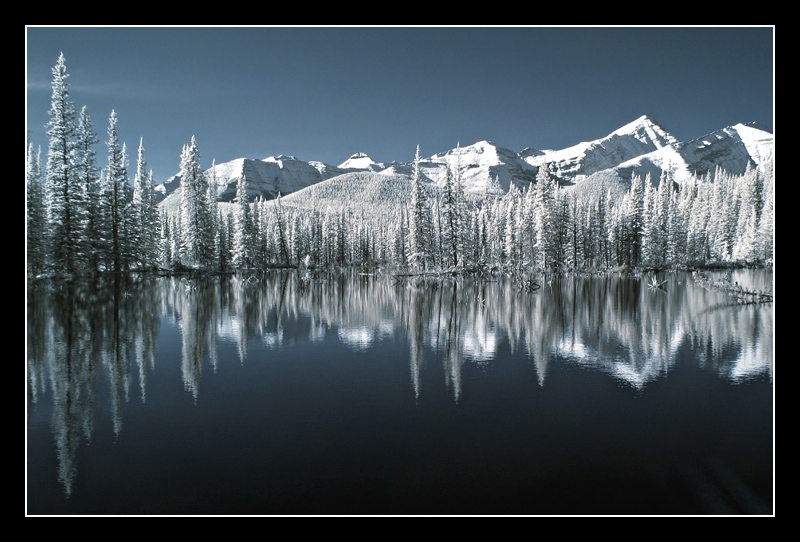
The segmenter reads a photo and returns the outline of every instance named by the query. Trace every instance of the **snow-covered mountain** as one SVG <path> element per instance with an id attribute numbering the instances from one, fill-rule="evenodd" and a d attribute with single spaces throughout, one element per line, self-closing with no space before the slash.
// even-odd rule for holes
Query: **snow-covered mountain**
<path id="1" fill-rule="evenodd" d="M 498 182 L 503 191 L 507 191 L 512 184 L 522 187 L 528 185 L 535 180 L 538 168 L 526 162 L 517 153 L 496 145 L 489 141 L 481 141 L 471 145 L 463 147 L 458 146 L 452 150 L 434 155 L 421 163 L 421 171 L 428 178 L 440 186 L 444 184 L 448 168 L 452 171 L 460 171 L 461 181 L 467 193 L 482 193 L 489 189 L 489 184 L 493 179 Z"/>
<path id="2" fill-rule="evenodd" d="M 718 167 L 732 174 L 743 174 L 748 164 L 763 168 L 774 156 L 774 135 L 755 123 L 737 124 L 687 142 L 680 142 L 659 124 L 645 115 L 606 136 L 559 150 L 539 150 L 528 148 L 518 152 L 500 147 L 489 141 L 481 141 L 442 152 L 421 160 L 420 167 L 424 180 L 442 186 L 449 170 L 458 170 L 467 193 L 479 194 L 499 188 L 506 192 L 512 184 L 522 189 L 533 183 L 540 168 L 545 167 L 564 186 L 579 185 L 590 178 L 601 178 L 627 184 L 634 174 L 645 176 L 649 173 L 656 182 L 663 171 L 667 169 L 678 184 L 693 175 L 713 174 Z M 305 161 L 289 156 L 268 157 L 262 160 L 240 158 L 214 167 L 206 172 L 209 178 L 216 178 L 216 191 L 219 201 L 232 201 L 238 179 L 245 174 L 250 198 L 272 199 L 278 194 L 287 195 L 324 181 L 346 174 L 362 172 L 388 176 L 412 174 L 411 162 L 378 163 L 359 151 L 337 166 L 315 161 Z M 180 178 L 176 176 L 156 188 L 165 204 L 175 204 Z"/>
<path id="3" fill-rule="evenodd" d="M 269 157 L 262 160 L 240 158 L 221 164 L 216 164 L 205 172 L 209 182 L 214 182 L 218 201 L 232 201 L 236 193 L 236 186 L 240 177 L 244 175 L 246 179 L 248 196 L 252 199 L 260 198 L 273 199 L 279 194 L 289 194 L 322 181 L 345 173 L 348 169 L 342 169 L 315 161 L 306 162 L 291 156 L 280 155 L 276 157 Z M 165 183 L 155 188 L 163 201 L 162 205 L 168 206 L 175 205 L 180 195 L 180 175 L 175 175 Z"/>
<path id="4" fill-rule="evenodd" d="M 384 164 L 374 162 L 367 154 L 360 152 L 354 154 L 344 162 L 338 166 L 339 169 L 346 170 L 373 171 L 377 172 L 386 169 Z"/>
<path id="5" fill-rule="evenodd" d="M 748 123 L 725 128 L 685 143 L 676 143 L 618 164 L 613 169 L 620 178 L 629 179 L 634 172 L 644 177 L 648 172 L 654 180 L 658 179 L 664 170 L 670 171 L 674 180 L 679 183 L 693 176 L 713 175 L 717 167 L 731 174 L 739 175 L 745 172 L 748 166 L 759 167 L 765 166 L 774 156 L 774 137 L 770 132 L 754 123 Z"/>
<path id="6" fill-rule="evenodd" d="M 631 159 L 677 144 L 679 142 L 658 124 L 645 116 L 643 116 L 600 139 L 575 145 L 562 150 L 548 150 L 535 152 L 527 149 L 521 153 L 527 163 L 538 167 L 546 163 L 551 174 L 566 182 L 577 182 L 594 173 L 612 168 Z"/>

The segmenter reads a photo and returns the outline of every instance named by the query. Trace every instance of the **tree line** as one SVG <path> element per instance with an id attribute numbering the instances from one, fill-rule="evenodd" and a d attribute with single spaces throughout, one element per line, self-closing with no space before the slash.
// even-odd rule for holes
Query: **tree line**
<path id="1" fill-rule="evenodd" d="M 493 178 L 482 195 L 465 193 L 459 164 L 448 168 L 442 186 L 433 185 L 421 175 L 419 147 L 415 154 L 411 177 L 396 176 L 391 194 L 380 205 L 356 199 L 317 207 L 295 198 L 249 201 L 244 174 L 238 179 L 236 196 L 232 203 L 217 203 L 215 167 L 204 172 L 194 136 L 180 155 L 180 205 L 178 213 L 156 205 L 153 174 L 147 170 L 143 140 L 139 142 L 132 188 L 128 175 L 128 150 L 119 140 L 116 112 L 110 114 L 106 143 L 108 161 L 100 168 L 94 148 L 98 142 L 86 106 L 77 112 L 69 97 L 65 60 L 62 54 L 54 66 L 47 153 L 43 167 L 41 152 L 28 143 L 26 155 L 27 211 L 27 269 L 29 276 L 75 276 L 91 273 L 143 271 L 177 271 L 238 272 L 274 267 L 379 268 L 411 274 L 497 270 L 524 275 L 544 271 L 578 271 L 644 267 L 701 266 L 740 263 L 757 264 L 772 263 L 774 250 L 774 164 L 761 168 L 750 167 L 740 176 L 719 169 L 677 185 L 666 170 L 658 180 L 633 174 L 628 190 L 620 192 L 601 184 L 593 193 L 562 187 L 543 165 L 534 182 L 522 189 L 512 184 L 506 193 Z M 386 181 L 384 177 L 370 172 L 366 182 Z"/>

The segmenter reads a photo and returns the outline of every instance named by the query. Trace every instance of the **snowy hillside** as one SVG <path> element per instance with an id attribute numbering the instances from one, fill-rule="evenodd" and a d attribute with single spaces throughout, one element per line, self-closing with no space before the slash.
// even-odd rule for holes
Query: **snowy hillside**
<path id="1" fill-rule="evenodd" d="M 404 203 L 408 204 L 411 198 L 411 183 L 407 175 L 387 175 L 382 172 L 378 174 L 371 172 L 346 173 L 306 188 L 282 198 L 283 203 L 289 205 L 323 210 L 327 208 L 336 209 L 344 208 L 360 212 L 372 212 L 383 213 L 385 205 L 394 210 Z M 433 191 L 432 183 L 425 181 L 422 186 L 428 190 Z"/>

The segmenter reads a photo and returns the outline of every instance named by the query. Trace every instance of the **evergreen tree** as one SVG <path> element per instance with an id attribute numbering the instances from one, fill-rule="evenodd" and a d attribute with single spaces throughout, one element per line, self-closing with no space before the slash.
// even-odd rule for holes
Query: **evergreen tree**
<path id="1" fill-rule="evenodd" d="M 554 262 L 556 266 L 562 267 L 572 259 L 567 255 L 571 244 L 569 232 L 571 223 L 573 219 L 568 199 L 565 194 L 561 191 L 557 181 L 553 185 L 556 215 L 555 218 L 555 233 Z"/>
<path id="2" fill-rule="evenodd" d="M 274 234 L 279 253 L 279 260 L 284 266 L 289 266 L 289 260 L 290 256 L 288 244 L 287 230 L 284 210 L 281 201 L 281 196 L 279 192 L 273 204 L 275 224 Z M 344 229 L 343 226 L 339 233 L 340 237 L 339 255 L 338 262 L 341 266 L 345 264 L 345 246 Z"/>
<path id="3" fill-rule="evenodd" d="M 217 182 L 215 160 L 212 160 L 212 164 L 207 184 L 207 192 L 206 196 L 207 206 L 207 215 L 209 222 L 207 226 L 209 233 L 209 240 L 212 245 L 212 253 L 209 260 L 208 266 L 215 269 L 219 268 L 221 254 L 220 237 L 220 230 L 219 211 L 217 199 Z"/>
<path id="4" fill-rule="evenodd" d="M 46 244 L 47 218 L 45 202 L 45 193 L 41 175 L 40 151 L 35 151 L 32 143 L 28 142 L 26 160 L 26 249 L 28 274 L 34 276 L 44 272 L 46 263 Z"/>
<path id="5" fill-rule="evenodd" d="M 656 266 L 662 264 L 658 259 L 664 255 L 659 250 L 659 228 L 657 206 L 656 188 L 649 182 L 644 185 L 642 220 L 643 225 L 642 232 L 642 261 L 649 265 Z"/>
<path id="6" fill-rule="evenodd" d="M 213 267 L 215 245 L 212 219 L 210 215 L 208 203 L 208 189 L 206 177 L 200 166 L 200 156 L 194 135 L 190 144 L 183 147 L 180 164 L 181 206 L 181 235 L 180 258 L 184 265 L 206 269 Z"/>
<path id="7" fill-rule="evenodd" d="M 521 213 L 517 212 L 521 201 L 519 190 L 516 186 L 512 185 L 503 200 L 505 205 L 505 219 L 503 227 L 503 243 L 504 263 L 512 272 L 517 270 L 520 261 L 519 252 L 522 245 L 518 237 L 519 233 L 517 216 Z"/>
<path id="8" fill-rule="evenodd" d="M 233 233 L 234 229 L 233 220 L 233 215 L 229 210 L 227 205 L 223 205 L 218 208 L 218 215 L 219 231 L 218 235 L 219 243 L 219 269 L 223 272 L 228 272 L 234 269 L 232 261 L 233 245 Z"/>
<path id="9" fill-rule="evenodd" d="M 231 263 L 235 269 L 246 269 L 252 267 L 253 263 L 253 243 L 252 239 L 253 231 L 253 223 L 250 205 L 247 198 L 247 183 L 245 175 L 242 173 L 237 182 L 237 186 L 236 195 L 234 201 L 233 234 L 231 256 Z"/>
<path id="10" fill-rule="evenodd" d="M 749 162 L 744 174 L 737 179 L 736 188 L 736 195 L 739 202 L 733 257 L 736 260 L 742 260 L 751 261 L 756 259 L 760 253 L 758 245 L 758 223 L 762 205 L 760 181 L 758 173 Z"/>
<path id="11" fill-rule="evenodd" d="M 672 186 L 669 206 L 670 212 L 668 221 L 667 260 L 673 264 L 687 261 L 687 251 L 686 242 L 687 238 L 690 202 L 688 194 L 684 194 L 683 189 L 677 190 L 671 180 L 670 183 Z"/>
<path id="12" fill-rule="evenodd" d="M 77 180 L 74 162 L 74 155 L 76 143 L 75 108 L 69 97 L 65 59 L 62 53 L 52 71 L 53 77 L 51 98 L 50 119 L 47 125 L 48 147 L 46 174 L 47 225 L 49 241 L 48 252 L 51 266 L 58 271 L 69 275 L 79 271 L 80 266 L 76 258 L 81 252 L 83 227 L 81 223 L 85 199 Z"/>
<path id="13" fill-rule="evenodd" d="M 419 270 L 425 270 L 430 265 L 430 251 L 429 244 L 431 232 L 430 218 L 425 204 L 421 178 L 419 145 L 417 147 L 413 165 L 411 184 L 411 201 L 409 235 L 409 262 L 412 268 Z"/>
<path id="14" fill-rule="evenodd" d="M 159 231 L 159 258 L 158 263 L 162 269 L 169 269 L 172 265 L 173 261 L 172 246 L 171 223 L 171 215 L 165 212 L 163 213 L 159 213 L 159 222 L 160 226 Z"/>
<path id="15" fill-rule="evenodd" d="M 463 190 L 460 177 L 460 164 L 456 164 L 455 173 L 448 165 L 441 198 L 441 205 L 442 221 L 441 225 L 442 253 L 443 266 L 458 267 L 461 263 L 460 258 L 463 253 L 463 238 L 462 221 L 464 220 L 463 211 L 464 204 L 463 199 Z M 455 152 L 461 152 L 458 147 Z"/>
<path id="16" fill-rule="evenodd" d="M 562 212 L 567 213 L 567 220 L 564 226 L 565 236 L 565 260 L 573 270 L 584 266 L 583 249 L 582 239 L 584 235 L 584 226 L 585 222 L 584 215 L 585 208 L 581 203 L 575 193 L 572 192 L 568 195 L 562 192 L 561 199 L 563 200 L 562 207 L 564 208 Z"/>
<path id="17" fill-rule="evenodd" d="M 672 236 L 670 229 L 673 211 L 671 207 L 673 196 L 673 183 L 672 178 L 668 171 L 663 170 L 658 186 L 655 211 L 658 231 L 657 242 L 657 252 L 660 255 L 658 265 L 662 266 L 669 263 L 670 253 L 670 244 Z"/>
<path id="18" fill-rule="evenodd" d="M 153 183 L 152 172 L 148 173 L 146 168 L 145 151 L 141 138 L 137 153 L 137 166 L 135 175 L 131 209 L 131 237 L 130 242 L 139 267 L 148 269 L 156 265 L 158 221 Z"/>
<path id="19" fill-rule="evenodd" d="M 761 260 L 768 261 L 772 260 L 774 256 L 774 217 L 775 199 L 774 188 L 774 163 L 770 162 L 764 169 L 763 194 L 763 203 L 760 215 L 758 234 L 759 240 L 758 244 L 760 251 L 759 257 Z"/>
<path id="20" fill-rule="evenodd" d="M 490 262 L 493 267 L 503 265 L 505 261 L 504 240 L 504 226 L 505 222 L 504 205 L 505 198 L 495 198 L 491 207 L 491 215 L 489 219 L 489 233 L 487 234 L 490 253 Z"/>
<path id="21" fill-rule="evenodd" d="M 687 231 L 687 262 L 705 264 L 710 256 L 709 229 L 710 220 L 711 184 L 708 180 L 699 180 L 694 178 L 684 190 L 692 193 L 690 208 L 688 212 Z"/>
<path id="22" fill-rule="evenodd" d="M 641 263 L 642 253 L 642 245 L 644 229 L 643 219 L 644 211 L 644 187 L 641 178 L 638 174 L 634 174 L 629 192 L 624 196 L 620 219 L 620 236 L 618 240 L 622 262 L 630 266 L 637 266 Z M 649 173 L 646 182 L 650 183 Z"/>
<path id="23" fill-rule="evenodd" d="M 87 109 L 84 105 L 80 111 L 76 141 L 76 173 L 81 190 L 87 199 L 84 208 L 84 217 L 81 221 L 84 232 L 82 236 L 84 244 L 81 252 L 89 269 L 97 272 L 99 264 L 99 248 L 102 244 L 100 237 L 98 218 L 100 214 L 99 203 L 100 188 L 99 183 L 98 169 L 94 147 L 99 142 Z"/>
<path id="24" fill-rule="evenodd" d="M 597 202 L 594 208 L 592 227 L 592 235 L 597 241 L 595 245 L 596 247 L 597 265 L 606 268 L 611 267 L 611 253 L 610 249 L 611 243 L 610 229 L 611 221 L 609 217 L 609 212 L 611 196 L 602 183 Z"/>
<path id="25" fill-rule="evenodd" d="M 556 200 L 555 196 L 557 185 L 550 175 L 546 164 L 542 164 L 537 174 L 534 196 L 534 205 L 533 220 L 536 232 L 536 241 L 535 266 L 540 269 L 546 269 L 557 264 L 557 239 L 558 231 L 556 221 L 557 217 Z"/>
<path id="26" fill-rule="evenodd" d="M 118 122 L 116 112 L 112 110 L 109 121 L 107 146 L 108 150 L 108 162 L 105 172 L 101 196 L 103 209 L 101 214 L 104 222 L 101 231 L 105 240 L 105 253 L 106 269 L 115 272 L 127 271 L 129 261 L 130 251 L 128 235 L 127 212 L 128 200 L 127 196 L 128 184 L 127 168 L 128 164 L 126 148 L 124 144 L 120 145 L 118 133 Z"/>

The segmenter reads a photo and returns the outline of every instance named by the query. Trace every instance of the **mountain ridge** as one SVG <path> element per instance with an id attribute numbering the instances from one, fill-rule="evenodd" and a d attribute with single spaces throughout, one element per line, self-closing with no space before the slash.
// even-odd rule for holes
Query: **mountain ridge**
<path id="1" fill-rule="evenodd" d="M 512 185 L 522 189 L 534 182 L 539 169 L 544 166 L 564 186 L 578 185 L 587 179 L 598 175 L 626 184 L 635 175 L 650 175 L 656 183 L 663 171 L 668 171 L 675 182 L 681 183 L 693 176 L 713 175 L 718 167 L 732 174 L 742 174 L 748 166 L 761 167 L 774 158 L 774 135 L 758 123 L 752 122 L 735 124 L 685 142 L 679 141 L 654 120 L 645 114 L 601 138 L 576 144 L 563 149 L 539 150 L 529 147 L 517 153 L 485 139 L 463 147 L 459 143 L 455 148 L 420 159 L 420 171 L 426 181 L 442 186 L 449 171 L 458 171 L 466 193 L 481 194 L 498 185 L 507 192 Z M 237 182 L 242 175 L 246 177 L 248 199 L 274 199 L 278 194 L 287 195 L 346 173 L 367 172 L 382 175 L 411 175 L 412 162 L 377 163 L 364 152 L 356 152 L 336 167 L 317 161 L 304 161 L 292 156 L 272 156 L 262 159 L 238 158 L 206 170 L 207 178 L 216 179 L 215 190 L 218 201 L 231 201 L 235 195 Z M 174 199 L 179 196 L 179 175 L 155 188 L 163 205 L 176 205 Z"/>

